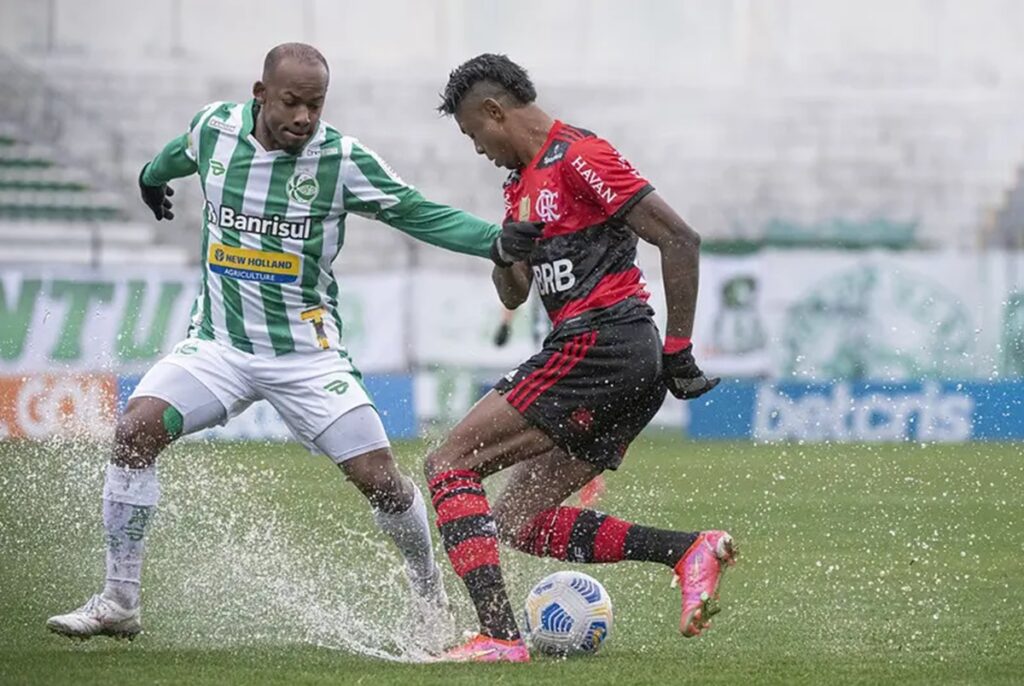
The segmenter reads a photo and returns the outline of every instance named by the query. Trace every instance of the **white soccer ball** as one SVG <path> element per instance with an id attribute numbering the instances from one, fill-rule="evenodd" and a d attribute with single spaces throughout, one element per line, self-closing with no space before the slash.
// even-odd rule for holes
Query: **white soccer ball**
<path id="1" fill-rule="evenodd" d="M 573 571 L 561 571 L 546 577 L 536 584 L 527 597 L 525 605 L 525 618 L 526 638 L 535 649 L 547 654 L 562 655 L 595 653 L 608 638 L 612 628 L 612 602 L 604 587 L 595 579 L 585 574 Z"/>

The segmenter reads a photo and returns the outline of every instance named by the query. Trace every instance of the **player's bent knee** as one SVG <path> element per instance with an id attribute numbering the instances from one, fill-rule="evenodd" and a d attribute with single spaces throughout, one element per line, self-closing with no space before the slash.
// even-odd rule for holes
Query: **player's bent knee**
<path id="1" fill-rule="evenodd" d="M 457 454 L 447 450 L 445 444 L 428 455 L 424 465 L 424 473 L 428 482 L 445 472 L 460 468 Z"/>
<path id="2" fill-rule="evenodd" d="M 145 398 L 132 402 L 116 424 L 114 435 L 114 462 L 134 468 L 142 468 L 152 465 L 160 451 L 181 434 L 181 415 L 166 402 L 153 398 Z"/>
<path id="3" fill-rule="evenodd" d="M 369 452 L 346 461 L 339 465 L 347 477 L 367 499 L 373 508 L 385 512 L 394 513 L 406 511 L 414 499 L 414 488 L 409 480 L 401 474 L 388 447 Z"/>

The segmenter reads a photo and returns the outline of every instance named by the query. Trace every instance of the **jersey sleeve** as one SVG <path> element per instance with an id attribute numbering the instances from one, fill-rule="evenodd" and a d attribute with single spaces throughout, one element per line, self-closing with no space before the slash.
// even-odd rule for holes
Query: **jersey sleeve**
<path id="1" fill-rule="evenodd" d="M 407 205 L 401 212 L 387 211 L 379 217 L 382 221 L 416 239 L 438 247 L 465 254 L 481 257 L 489 257 L 492 242 L 502 233 L 500 227 L 467 212 L 421 198 L 420 203 Z"/>
<path id="2" fill-rule="evenodd" d="M 569 149 L 561 166 L 563 180 L 575 197 L 586 198 L 601 208 L 608 217 L 622 217 L 643 197 L 655 189 L 608 141 L 594 137 L 575 142 Z"/>
<path id="3" fill-rule="evenodd" d="M 177 178 L 186 177 L 198 171 L 198 140 L 202 125 L 219 103 L 212 103 L 204 108 L 194 116 L 186 132 L 169 142 L 153 160 L 145 167 L 142 179 L 145 184 L 158 186 Z"/>
<path id="4" fill-rule="evenodd" d="M 343 155 L 341 180 L 344 210 L 381 221 L 421 241 L 456 252 L 483 257 L 488 256 L 491 244 L 500 231 L 499 227 L 469 213 L 427 200 L 413 187 L 402 181 L 386 162 L 369 149 L 353 140 L 343 141 Z"/>
<path id="5" fill-rule="evenodd" d="M 422 201 L 422 197 L 415 188 L 405 183 L 389 165 L 374 152 L 353 139 L 343 139 L 340 181 L 344 211 L 375 219 L 382 219 L 385 212 L 402 213 L 414 204 Z"/>

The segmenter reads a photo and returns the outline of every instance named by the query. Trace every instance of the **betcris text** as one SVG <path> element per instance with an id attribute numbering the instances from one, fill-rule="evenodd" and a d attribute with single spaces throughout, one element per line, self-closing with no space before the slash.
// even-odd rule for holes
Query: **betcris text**
<path id="1" fill-rule="evenodd" d="M 765 384 L 758 389 L 753 434 L 756 440 L 863 441 L 889 441 L 912 440 L 945 442 L 971 439 L 974 399 L 966 393 L 945 390 L 935 383 L 926 382 L 918 389 L 883 390 L 875 389 L 854 391 L 850 384 L 840 383 L 824 388 L 805 387 L 804 392 L 792 393 Z"/>

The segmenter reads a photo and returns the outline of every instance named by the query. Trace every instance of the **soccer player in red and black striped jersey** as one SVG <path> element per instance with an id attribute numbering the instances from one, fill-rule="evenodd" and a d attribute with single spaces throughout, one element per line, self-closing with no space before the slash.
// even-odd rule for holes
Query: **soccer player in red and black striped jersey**
<path id="1" fill-rule="evenodd" d="M 443 445 L 427 457 L 426 472 L 444 545 L 456 572 L 464 580 L 481 622 L 481 634 L 446 655 L 453 660 L 528 661 L 499 567 L 498 540 L 529 554 L 582 563 L 603 563 L 634 560 L 667 564 L 683 591 L 681 630 L 687 637 L 699 634 L 718 607 L 714 602 L 722 569 L 734 559 L 732 539 L 724 530 L 670 531 L 634 524 L 596 511 L 563 506 L 566 499 L 606 469 L 617 469 L 629 444 L 659 410 L 668 388 L 678 398 L 693 399 L 713 389 L 719 379 L 708 378 L 695 363 L 690 342 L 698 284 L 699 237 L 661 198 L 635 168 L 606 141 L 588 131 L 553 119 L 535 104 L 536 93 L 526 71 L 503 55 L 483 54 L 452 71 L 439 110 L 453 117 L 479 154 L 512 171 L 504 187 L 506 214 L 503 230 L 492 247 L 493 280 L 503 305 L 514 309 L 526 300 L 532 283 L 537 287 L 553 326 L 540 351 L 500 381 L 454 429 Z M 638 237 L 659 247 L 669 312 L 664 344 L 654 323 L 643 276 L 635 261 Z M 506 467 L 514 469 L 507 486 L 492 510 L 483 489 L 482 479 Z"/>

